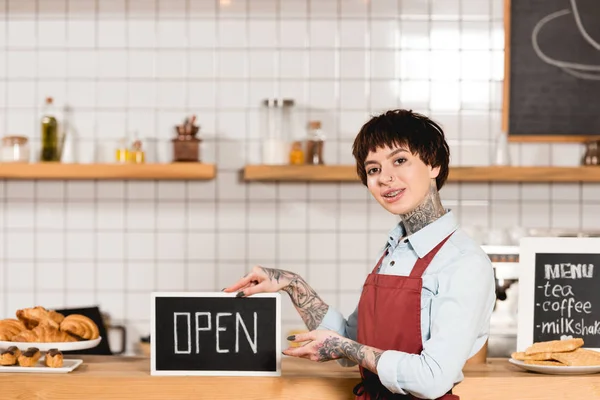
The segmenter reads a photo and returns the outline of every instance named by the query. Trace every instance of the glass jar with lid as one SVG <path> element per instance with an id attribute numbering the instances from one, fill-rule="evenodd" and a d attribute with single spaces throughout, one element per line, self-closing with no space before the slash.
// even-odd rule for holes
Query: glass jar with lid
<path id="1" fill-rule="evenodd" d="M 4 163 L 28 163 L 30 158 L 29 151 L 28 137 L 15 135 L 13 136 L 6 136 L 2 138 L 0 154 L 0 161 Z"/>

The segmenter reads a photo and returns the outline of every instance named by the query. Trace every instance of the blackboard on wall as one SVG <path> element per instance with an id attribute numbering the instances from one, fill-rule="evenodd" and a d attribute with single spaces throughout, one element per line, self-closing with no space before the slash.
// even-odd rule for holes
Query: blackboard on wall
<path id="1" fill-rule="evenodd" d="M 600 349 L 600 238 L 526 238 L 521 241 L 519 286 L 518 349 L 521 351 L 534 342 L 538 342 L 571 338 L 583 338 L 585 348 Z"/>
<path id="2" fill-rule="evenodd" d="M 188 293 L 184 292 L 166 293 L 152 293 L 151 322 L 151 375 L 160 375 L 261 376 L 280 376 L 281 372 L 281 310 L 279 294 L 259 294 L 244 298 L 236 298 L 234 293 Z"/>
<path id="3" fill-rule="evenodd" d="M 505 58 L 504 107 L 503 129 L 508 132 L 511 141 L 567 141 L 582 142 L 600 134 L 600 22 L 600 0 L 505 0 Z"/>

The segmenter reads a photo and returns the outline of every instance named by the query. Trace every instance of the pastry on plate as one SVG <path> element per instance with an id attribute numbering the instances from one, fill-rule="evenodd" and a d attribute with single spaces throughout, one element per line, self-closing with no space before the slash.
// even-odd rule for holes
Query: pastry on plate
<path id="1" fill-rule="evenodd" d="M 46 353 L 44 362 L 46 366 L 53 368 L 60 368 L 63 366 L 64 360 L 62 352 L 61 352 L 57 349 L 51 349 Z"/>
<path id="2" fill-rule="evenodd" d="M 69 334 L 49 325 L 42 324 L 31 330 L 24 331 L 13 337 L 12 342 L 33 342 L 38 343 L 61 342 L 74 342 L 78 340 Z"/>
<path id="3" fill-rule="evenodd" d="M 20 366 L 27 367 L 32 367 L 36 365 L 38 361 L 41 356 L 41 353 L 38 348 L 34 347 L 30 347 L 18 357 L 18 362 Z"/>
<path id="4" fill-rule="evenodd" d="M 21 354 L 20 350 L 16 347 L 15 346 L 11 346 L 6 350 L 2 352 L 0 352 L 0 365 L 3 366 L 11 366 L 16 364 L 18 358 Z"/>
<path id="5" fill-rule="evenodd" d="M 36 306 L 36 307 L 17 310 L 16 315 L 19 320 L 23 322 L 28 329 L 32 329 L 39 325 L 46 324 L 58 328 L 64 317 L 63 315 L 54 311 L 50 311 L 45 308 L 40 306 Z"/>
<path id="6" fill-rule="evenodd" d="M 93 340 L 99 338 L 99 330 L 97 325 L 89 318 L 83 315 L 77 314 L 67 315 L 60 325 L 60 330 L 69 333 L 78 337 L 85 340 Z"/>
<path id="7" fill-rule="evenodd" d="M 5 319 L 0 321 L 0 341 L 11 341 L 12 337 L 25 330 L 26 330 L 25 325 L 21 321 L 14 319 Z"/>

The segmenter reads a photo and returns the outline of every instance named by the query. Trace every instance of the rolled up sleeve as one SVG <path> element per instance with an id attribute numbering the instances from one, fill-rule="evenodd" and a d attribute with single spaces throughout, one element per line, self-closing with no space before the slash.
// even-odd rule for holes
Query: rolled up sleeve
<path id="1" fill-rule="evenodd" d="M 432 299 L 431 310 L 431 337 L 424 344 L 422 353 L 417 355 L 391 350 L 385 351 L 380 358 L 378 365 L 378 373 L 382 384 L 394 393 L 409 393 L 417 397 L 428 399 L 438 398 L 450 390 L 456 382 L 462 379 L 462 369 L 471 352 L 480 332 L 491 316 L 495 298 L 495 290 L 492 267 L 489 261 L 479 254 L 473 254 L 459 258 L 460 265 L 448 266 L 449 274 L 440 285 L 439 293 Z M 483 344 L 486 338 L 480 338 Z"/>

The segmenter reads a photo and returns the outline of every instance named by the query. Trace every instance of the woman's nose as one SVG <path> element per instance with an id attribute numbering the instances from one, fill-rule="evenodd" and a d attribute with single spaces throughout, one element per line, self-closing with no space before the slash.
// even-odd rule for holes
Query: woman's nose
<path id="1" fill-rule="evenodd" d="M 381 184 L 388 184 L 394 180 L 394 177 L 392 173 L 387 171 L 383 169 L 382 170 L 379 176 L 380 179 L 379 180 Z"/>

